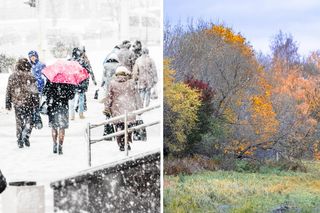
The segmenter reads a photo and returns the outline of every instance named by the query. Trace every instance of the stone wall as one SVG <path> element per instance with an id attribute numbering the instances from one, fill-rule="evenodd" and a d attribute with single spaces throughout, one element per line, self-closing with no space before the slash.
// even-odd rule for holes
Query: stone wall
<path id="1" fill-rule="evenodd" d="M 86 170 L 72 177 L 70 177 L 51 183 L 51 186 L 54 190 L 54 204 L 55 212 L 59 211 L 76 212 L 150 212 L 160 212 L 160 151 L 154 151 L 142 155 L 134 156 L 124 160 Z"/>

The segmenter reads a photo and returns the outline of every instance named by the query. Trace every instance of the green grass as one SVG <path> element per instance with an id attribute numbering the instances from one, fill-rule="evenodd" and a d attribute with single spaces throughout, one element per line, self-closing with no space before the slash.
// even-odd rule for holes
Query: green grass
<path id="1" fill-rule="evenodd" d="M 172 212 L 176 213 L 183 212 L 233 212 L 237 213 L 262 212 L 271 212 L 275 209 L 284 206 L 289 207 L 290 212 L 320 212 L 320 162 L 305 162 L 308 171 L 307 173 L 293 172 L 280 172 L 277 170 L 267 170 L 262 173 L 245 173 L 225 171 L 208 172 L 204 172 L 191 175 L 169 176 L 165 176 L 164 203 L 164 213 Z"/>

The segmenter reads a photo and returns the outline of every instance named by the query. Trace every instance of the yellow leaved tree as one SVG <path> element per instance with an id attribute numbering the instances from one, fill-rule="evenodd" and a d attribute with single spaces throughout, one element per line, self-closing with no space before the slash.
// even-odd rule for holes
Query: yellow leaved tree
<path id="1" fill-rule="evenodd" d="M 194 89 L 190 88 L 187 84 L 183 83 L 176 83 L 173 76 L 175 72 L 174 70 L 170 69 L 170 60 L 166 59 L 164 61 L 164 116 L 165 147 L 166 145 L 170 150 L 170 152 L 179 152 L 183 151 L 186 145 L 187 141 L 187 136 L 195 125 L 197 121 L 197 111 L 201 105 L 200 96 L 200 92 Z"/>

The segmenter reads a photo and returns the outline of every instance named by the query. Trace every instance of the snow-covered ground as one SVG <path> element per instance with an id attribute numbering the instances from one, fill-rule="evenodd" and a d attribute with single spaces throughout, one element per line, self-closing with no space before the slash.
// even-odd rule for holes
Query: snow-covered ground
<path id="1" fill-rule="evenodd" d="M 46 116 L 41 116 L 44 124 L 43 129 L 39 130 L 34 129 L 30 140 L 31 146 L 28 148 L 18 149 L 15 134 L 15 117 L 13 111 L 6 111 L 4 108 L 6 85 L 9 74 L 0 74 L 0 168 L 9 182 L 16 181 L 36 181 L 38 185 L 45 185 L 45 190 L 46 212 L 53 212 L 53 192 L 49 186 L 50 182 L 68 176 L 73 175 L 82 170 L 88 168 L 87 161 L 87 146 L 85 138 L 85 129 L 88 122 L 93 123 L 98 123 L 104 120 L 104 116 L 102 112 L 104 105 L 93 99 L 95 89 L 92 83 L 87 94 L 88 106 L 88 111 L 84 113 L 87 118 L 81 121 L 77 115 L 75 121 L 70 121 L 69 127 L 66 131 L 63 155 L 57 155 L 52 153 L 52 147 L 51 130 L 48 126 L 48 120 Z M 125 153 L 119 151 L 115 141 L 109 142 L 105 141 L 92 145 L 92 166 L 95 166 L 126 158 Z M 131 145 L 132 149 L 129 155 L 133 155 L 156 149 L 160 149 L 162 145 L 161 124 L 147 128 L 148 142 L 136 141 Z M 99 84 L 101 80 L 102 66 L 103 60 L 110 49 L 103 51 L 91 51 L 90 48 L 86 50 Z M 150 54 L 156 61 L 160 80 L 163 75 L 160 73 L 162 66 L 162 52 L 160 47 L 151 47 Z M 162 120 L 162 109 L 157 109 L 142 115 L 145 122 L 157 120 Z M 92 131 L 93 137 L 100 137 L 103 131 L 102 127 Z M 152 100 L 151 105 L 160 104 L 162 100 Z M 160 98 L 162 91 L 160 82 L 158 89 Z M 45 62 L 49 64 L 53 62 L 53 59 L 49 59 Z M 2 208 L 0 198 L 0 213 Z"/>

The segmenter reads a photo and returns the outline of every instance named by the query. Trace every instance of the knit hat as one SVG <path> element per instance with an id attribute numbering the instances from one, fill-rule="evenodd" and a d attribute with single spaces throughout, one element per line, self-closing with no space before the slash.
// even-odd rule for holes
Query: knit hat
<path id="1" fill-rule="evenodd" d="M 122 47 L 125 48 L 130 49 L 131 45 L 131 42 L 128 40 L 124 40 L 122 43 Z"/>
<path id="2" fill-rule="evenodd" d="M 78 48 L 77 47 L 73 49 L 72 53 L 72 57 L 77 59 L 78 57 L 79 59 L 82 54 L 84 52 L 82 51 Z"/>
<path id="3" fill-rule="evenodd" d="M 38 53 L 34 50 L 30 51 L 28 54 L 29 58 L 32 58 L 30 57 L 34 56 L 38 59 L 39 58 Z"/>
<path id="4" fill-rule="evenodd" d="M 121 75 L 131 75 L 131 73 L 127 68 L 123 66 L 119 66 L 119 68 L 118 66 L 115 72 L 115 74 L 116 76 Z"/>
<path id="5" fill-rule="evenodd" d="M 29 72 L 30 71 L 32 67 L 27 58 L 20 58 L 16 64 L 16 68 L 17 70 Z"/>

